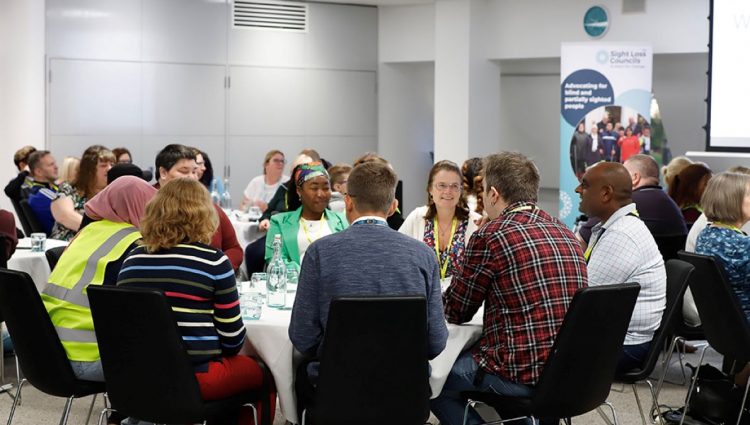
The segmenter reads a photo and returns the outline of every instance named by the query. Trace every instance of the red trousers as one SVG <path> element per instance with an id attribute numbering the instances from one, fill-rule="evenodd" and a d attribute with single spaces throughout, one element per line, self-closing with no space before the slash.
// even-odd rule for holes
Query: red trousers
<path id="1" fill-rule="evenodd" d="M 204 400 L 213 400 L 225 398 L 244 391 L 259 389 L 263 384 L 263 375 L 260 367 L 254 359 L 241 355 L 237 355 L 229 357 L 224 357 L 219 361 L 209 362 L 209 371 L 195 374 Z M 276 392 L 272 391 L 267 400 L 257 404 L 258 418 L 260 422 L 262 409 L 270 409 L 272 421 L 275 411 Z M 246 407 L 241 409 L 238 425 L 259 425 L 253 424 L 251 408 Z"/>

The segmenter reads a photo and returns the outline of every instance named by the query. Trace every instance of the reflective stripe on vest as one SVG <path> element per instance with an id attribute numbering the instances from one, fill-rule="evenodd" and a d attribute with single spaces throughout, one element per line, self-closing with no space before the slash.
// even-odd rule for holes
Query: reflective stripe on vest
<path id="1" fill-rule="evenodd" d="M 97 361 L 99 356 L 89 304 L 85 290 L 88 285 L 103 285 L 107 264 L 119 259 L 134 242 L 141 238 L 138 229 L 127 223 L 116 223 L 104 220 L 92 223 L 81 231 L 74 240 L 71 250 L 65 250 L 42 293 L 42 299 L 63 345 L 70 360 L 79 361 Z"/>
<path id="2" fill-rule="evenodd" d="M 84 293 L 84 288 L 90 284 L 102 284 L 102 280 L 96 281 L 94 278 L 98 270 L 99 262 L 109 254 L 121 243 L 127 239 L 131 239 L 124 248 L 128 247 L 136 240 L 140 238 L 140 235 L 135 227 L 130 226 L 120 229 L 111 236 L 90 255 L 87 260 L 82 273 L 72 288 L 68 288 L 64 286 L 53 283 L 52 280 L 58 280 L 58 276 L 50 276 L 50 282 L 48 282 L 43 291 L 45 295 L 77 305 L 82 307 L 89 308 L 89 302 L 87 297 Z M 136 238 L 127 238 L 127 236 L 137 233 Z M 105 269 L 108 262 L 106 262 L 100 265 Z M 99 273 L 103 279 L 104 269 Z M 65 281 L 64 275 L 60 280 Z M 120 255 L 113 259 L 114 260 L 118 259 Z"/>

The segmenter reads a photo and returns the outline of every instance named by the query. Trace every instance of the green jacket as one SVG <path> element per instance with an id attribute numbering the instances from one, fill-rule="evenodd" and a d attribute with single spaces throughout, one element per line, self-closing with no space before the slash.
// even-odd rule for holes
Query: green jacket
<path id="1" fill-rule="evenodd" d="M 298 267 L 301 263 L 297 240 L 302 209 L 302 206 L 296 210 L 284 213 L 275 214 L 270 220 L 270 226 L 266 236 L 265 259 L 266 263 L 270 262 L 273 256 L 273 242 L 276 234 L 281 234 L 282 244 L 282 257 L 286 263 L 295 263 Z M 328 224 L 333 234 L 348 228 L 348 222 L 343 214 L 334 212 L 327 209 L 323 212 Z"/>

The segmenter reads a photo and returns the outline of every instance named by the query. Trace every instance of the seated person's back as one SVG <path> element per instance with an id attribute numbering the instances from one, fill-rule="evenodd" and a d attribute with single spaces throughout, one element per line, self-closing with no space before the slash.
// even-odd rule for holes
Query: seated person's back
<path id="1" fill-rule="evenodd" d="M 316 354 L 323 339 L 330 302 L 335 296 L 373 296 L 419 295 L 427 298 L 428 322 L 428 354 L 432 359 L 443 350 L 447 337 L 447 330 L 442 312 L 438 267 L 434 254 L 422 243 L 399 233 L 389 228 L 384 218 L 395 209 L 394 195 L 396 180 L 395 174 L 386 164 L 369 163 L 356 166 L 350 175 L 348 183 L 348 194 L 345 198 L 347 218 L 352 221 L 351 227 L 339 233 L 321 238 L 310 246 L 303 262 L 289 332 L 293 344 L 301 353 Z M 309 370 L 313 376 L 317 373 L 313 365 Z"/>

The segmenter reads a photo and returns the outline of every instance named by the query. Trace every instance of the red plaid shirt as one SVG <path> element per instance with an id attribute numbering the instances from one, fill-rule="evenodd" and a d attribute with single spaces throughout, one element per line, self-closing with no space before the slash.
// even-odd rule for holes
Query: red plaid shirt
<path id="1" fill-rule="evenodd" d="M 508 206 L 499 217 L 477 230 L 472 236 L 465 251 L 463 266 L 444 295 L 445 315 L 449 323 L 464 323 L 471 319 L 484 302 L 483 333 L 473 354 L 475 361 L 486 371 L 511 381 L 524 384 L 535 384 L 547 359 L 555 337 L 576 290 L 587 285 L 586 266 L 580 246 L 573 233 L 563 224 L 531 203 L 519 202 Z"/>

